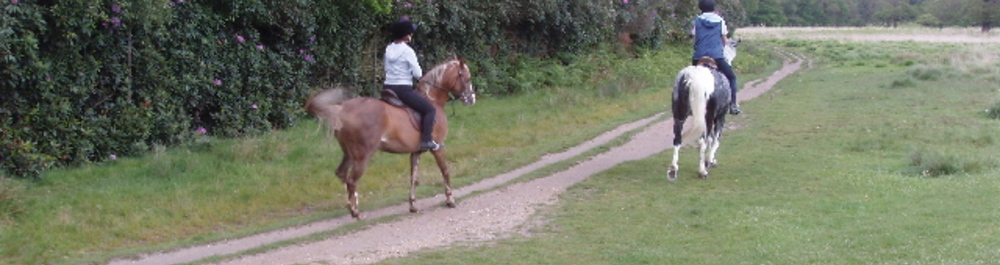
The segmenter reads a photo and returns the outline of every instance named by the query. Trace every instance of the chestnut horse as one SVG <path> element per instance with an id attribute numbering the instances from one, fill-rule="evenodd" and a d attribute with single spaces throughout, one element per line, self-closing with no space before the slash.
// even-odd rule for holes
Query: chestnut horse
<path id="1" fill-rule="evenodd" d="M 419 130 L 411 121 L 411 114 L 405 109 L 391 105 L 381 100 L 368 97 L 348 98 L 342 88 L 323 90 L 311 96 L 305 104 L 306 110 L 317 117 L 329 126 L 343 151 L 343 158 L 335 173 L 344 184 L 352 217 L 359 218 L 357 184 L 366 169 L 369 160 L 376 151 L 400 154 L 410 154 L 410 212 L 416 212 L 415 201 L 415 189 L 418 184 L 418 172 L 419 156 L 424 152 L 419 149 Z M 435 107 L 436 113 L 432 136 L 433 140 L 443 144 L 448 133 L 448 124 L 443 105 L 450 99 L 449 94 L 453 94 L 467 106 L 474 104 L 476 99 L 472 85 L 470 71 L 462 59 L 453 58 L 434 67 L 419 80 L 416 91 Z M 455 207 L 450 180 L 450 173 L 446 162 L 444 148 L 440 148 L 431 152 L 443 176 L 445 188 L 446 204 L 450 207 Z"/>

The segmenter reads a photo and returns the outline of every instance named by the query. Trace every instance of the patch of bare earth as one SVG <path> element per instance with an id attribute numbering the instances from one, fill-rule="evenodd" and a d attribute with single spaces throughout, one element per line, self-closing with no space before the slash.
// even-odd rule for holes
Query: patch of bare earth
<path id="1" fill-rule="evenodd" d="M 235 258 L 218 264 L 368 264 L 389 258 L 403 256 L 418 250 L 451 246 L 455 244 L 474 244 L 523 233 L 525 226 L 538 226 L 538 220 L 531 218 L 538 210 L 557 202 L 558 196 L 569 187 L 595 174 L 627 161 L 643 159 L 671 148 L 670 143 L 672 120 L 662 118 L 665 112 L 624 125 L 561 153 L 549 155 L 528 166 L 456 190 L 455 196 L 460 199 L 458 208 L 441 207 L 442 196 L 418 200 L 417 207 L 424 210 L 416 214 L 408 214 L 408 207 L 405 203 L 396 206 L 363 212 L 370 219 L 402 214 L 402 218 L 389 222 L 374 224 L 362 230 L 317 241 L 284 247 L 263 253 Z M 270 232 L 239 239 L 182 249 L 173 252 L 150 254 L 132 260 L 116 260 L 110 264 L 171 264 L 192 262 L 217 255 L 226 255 L 256 248 L 271 243 L 297 238 L 324 231 L 328 231 L 352 222 L 351 217 L 346 216 L 302 226 Z M 566 170 L 544 177 L 524 182 L 507 184 L 516 178 L 549 165 L 575 157 L 593 148 L 607 143 L 626 133 L 639 130 L 628 142 L 576 164 Z M 786 59 L 782 68 L 766 78 L 749 82 L 737 93 L 740 101 L 750 100 L 762 94 L 783 78 L 804 66 L 808 67 L 810 62 L 798 54 L 783 53 Z M 473 192 L 488 191 L 471 196 Z"/>

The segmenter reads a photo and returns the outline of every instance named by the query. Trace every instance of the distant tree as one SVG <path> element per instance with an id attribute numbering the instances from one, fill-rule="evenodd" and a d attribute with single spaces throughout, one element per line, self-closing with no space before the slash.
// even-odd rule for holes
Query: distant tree
<path id="1" fill-rule="evenodd" d="M 996 24 L 1000 19 L 1000 15 L 996 12 L 1000 11 L 1000 7 L 998 7 L 997 0 L 983 0 L 982 5 L 980 9 L 980 14 L 979 21 L 981 25 L 981 31 L 984 33 L 989 32 L 995 23 Z"/>
<path id="2" fill-rule="evenodd" d="M 965 4 L 968 0 L 936 0 L 932 1 L 925 1 L 922 6 L 926 13 L 932 15 L 936 18 L 939 19 L 943 26 L 960 26 L 967 23 L 967 13 L 963 11 Z"/>
<path id="3" fill-rule="evenodd" d="M 787 17 L 782 11 L 780 0 L 743 0 L 742 3 L 747 15 L 747 22 L 751 25 L 782 26 L 787 25 Z"/>
<path id="4" fill-rule="evenodd" d="M 926 13 L 917 17 L 916 22 L 920 25 L 927 27 L 934 27 L 939 28 L 944 27 L 942 23 L 938 18 L 931 14 L 927 13 Z"/>
<path id="5" fill-rule="evenodd" d="M 917 9 L 911 5 L 909 1 L 897 0 L 890 0 L 886 2 L 888 5 L 883 7 L 875 13 L 875 18 L 894 28 L 903 22 L 909 21 L 915 18 L 917 14 Z"/>

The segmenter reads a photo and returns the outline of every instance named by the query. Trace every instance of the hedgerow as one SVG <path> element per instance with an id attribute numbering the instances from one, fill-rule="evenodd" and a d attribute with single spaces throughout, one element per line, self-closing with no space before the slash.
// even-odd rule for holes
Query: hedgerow
<path id="1" fill-rule="evenodd" d="M 628 1 L 586 0 L 572 1 L 550 0 L 481 1 L 477 0 L 296 0 L 4 0 L 0 5 L 0 117 L 0 168 L 12 176 L 37 177 L 46 169 L 142 154 L 156 146 L 174 146 L 190 142 L 202 133 L 223 137 L 240 137 L 288 127 L 304 116 L 300 106 L 311 90 L 340 85 L 355 87 L 363 94 L 378 90 L 381 79 L 381 51 L 388 40 L 386 26 L 404 15 L 421 25 L 413 44 L 426 68 L 451 56 L 464 56 L 475 73 L 474 83 L 482 94 L 504 95 L 533 89 L 515 78 L 522 61 L 551 60 L 567 65 L 578 54 L 621 44 L 625 35 L 630 47 L 655 48 L 667 41 L 684 39 L 686 23 L 696 13 L 692 1 L 672 0 Z"/>

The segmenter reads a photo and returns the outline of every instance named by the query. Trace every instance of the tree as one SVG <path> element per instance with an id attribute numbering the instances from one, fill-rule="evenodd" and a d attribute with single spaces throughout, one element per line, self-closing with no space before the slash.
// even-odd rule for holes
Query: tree
<path id="1" fill-rule="evenodd" d="M 983 0 L 982 6 L 980 10 L 981 12 L 980 20 L 981 26 L 981 30 L 984 34 L 989 31 L 1000 17 L 997 13 L 1000 9 L 997 4 L 997 0 Z"/>
<path id="2" fill-rule="evenodd" d="M 875 18 L 894 28 L 898 26 L 899 23 L 908 21 L 914 19 L 917 14 L 916 8 L 909 3 L 909 1 L 892 0 L 886 3 L 889 5 L 884 7 L 875 13 Z"/>
<path id="3" fill-rule="evenodd" d="M 943 26 L 942 22 L 936 17 L 934 15 L 930 14 L 924 14 L 917 17 L 916 22 L 920 25 L 927 27 L 935 27 L 939 28 Z"/>

